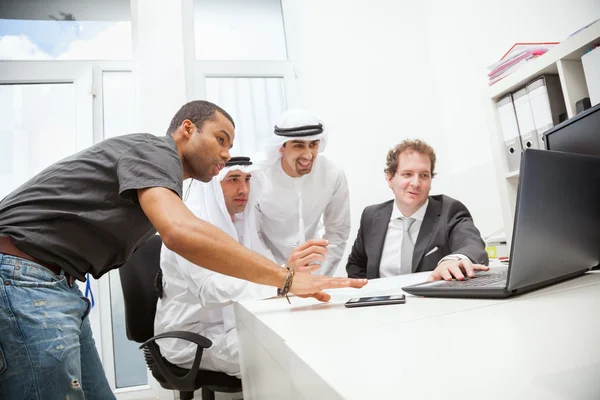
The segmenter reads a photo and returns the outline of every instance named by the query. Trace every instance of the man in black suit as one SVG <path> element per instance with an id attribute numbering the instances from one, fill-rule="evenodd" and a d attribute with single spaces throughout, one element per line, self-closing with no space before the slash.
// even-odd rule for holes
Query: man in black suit
<path id="1" fill-rule="evenodd" d="M 430 196 L 431 182 L 434 175 L 436 157 L 433 148 L 421 140 L 405 140 L 390 150 L 387 155 L 385 174 L 396 199 L 366 207 L 362 215 L 358 234 L 349 257 L 346 269 L 349 277 L 370 279 L 416 272 L 433 271 L 428 280 L 454 279 L 463 280 L 465 276 L 474 277 L 474 271 L 485 271 L 489 262 L 484 243 L 467 208 L 459 201 L 444 195 Z"/>

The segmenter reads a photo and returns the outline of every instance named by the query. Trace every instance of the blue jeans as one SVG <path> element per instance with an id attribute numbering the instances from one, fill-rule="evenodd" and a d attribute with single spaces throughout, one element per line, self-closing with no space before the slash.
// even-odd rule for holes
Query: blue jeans
<path id="1" fill-rule="evenodd" d="M 88 316 L 90 304 L 76 285 L 69 287 L 65 277 L 56 274 L 34 262 L 0 253 L 0 399 L 89 399 L 115 399 L 106 378 L 93 338 Z"/>

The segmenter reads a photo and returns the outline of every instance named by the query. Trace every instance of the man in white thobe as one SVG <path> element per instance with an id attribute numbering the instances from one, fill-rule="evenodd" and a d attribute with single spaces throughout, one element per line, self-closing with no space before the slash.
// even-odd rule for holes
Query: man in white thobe
<path id="1" fill-rule="evenodd" d="M 255 180 L 253 184 L 255 189 L 258 224 L 260 235 L 278 263 L 283 263 L 298 244 L 310 239 L 321 238 L 328 240 L 330 245 L 327 256 L 318 273 L 332 277 L 342 257 L 350 231 L 350 214 L 348 185 L 344 172 L 329 159 L 319 154 L 325 150 L 327 139 L 327 132 L 320 120 L 306 110 L 292 109 L 283 113 L 274 129 L 274 135 L 261 168 L 254 173 Z"/>
<path id="2" fill-rule="evenodd" d="M 200 368 L 223 372 L 240 378 L 237 337 L 232 303 L 244 299 L 258 299 L 276 296 L 276 289 L 220 274 L 195 265 L 163 246 L 161 253 L 161 262 L 163 295 L 158 301 L 155 322 L 155 334 L 173 331 L 187 331 L 200 334 L 211 340 L 213 345 L 203 352 Z M 196 216 L 217 226 L 244 245 L 272 260 L 272 255 L 260 240 L 256 230 L 252 207 L 247 207 L 252 167 L 250 159 L 246 157 L 233 157 L 213 180 L 207 183 L 193 181 L 186 195 L 186 204 Z M 196 345 L 181 339 L 163 339 L 158 342 L 163 356 L 170 362 L 184 368 L 191 368 L 196 352 Z M 297 272 L 309 272 L 316 269 L 319 265 L 307 265 L 324 259 L 325 247 L 305 243 L 295 251 L 295 261 L 287 260 L 286 265 L 295 267 Z"/>

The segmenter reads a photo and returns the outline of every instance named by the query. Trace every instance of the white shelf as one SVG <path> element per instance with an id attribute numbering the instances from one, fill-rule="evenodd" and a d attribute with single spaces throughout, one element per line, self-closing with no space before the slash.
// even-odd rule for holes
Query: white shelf
<path id="1" fill-rule="evenodd" d="M 581 60 L 581 56 L 587 52 L 593 43 L 600 43 L 600 20 L 585 29 L 566 39 L 554 47 L 545 54 L 528 62 L 522 67 L 512 74 L 506 77 L 490 87 L 488 96 L 493 99 L 497 99 L 520 88 L 534 78 L 543 74 L 549 73 L 554 74 L 558 74 L 557 63 L 560 60 Z"/>
<path id="2" fill-rule="evenodd" d="M 600 44 L 600 21 L 597 21 L 554 47 L 545 54 L 524 64 L 520 69 L 488 88 L 486 93 L 489 103 L 489 114 L 491 141 L 502 214 L 506 238 L 510 241 L 512 237 L 512 232 L 519 180 L 519 171 L 509 170 L 505 155 L 505 145 L 497 111 L 496 102 L 506 94 L 513 93 L 543 74 L 555 74 L 559 76 L 568 116 L 570 118 L 575 115 L 575 103 L 580 99 L 589 95 L 580 57 L 585 54 L 596 44 Z"/>

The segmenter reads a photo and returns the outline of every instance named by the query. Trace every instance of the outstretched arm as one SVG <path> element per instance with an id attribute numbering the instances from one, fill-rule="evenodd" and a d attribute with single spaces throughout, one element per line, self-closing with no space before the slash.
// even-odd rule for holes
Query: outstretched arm
<path id="1" fill-rule="evenodd" d="M 143 210 L 159 233 L 165 246 L 195 264 L 220 273 L 257 283 L 281 288 L 286 277 L 287 271 L 261 255 L 245 248 L 217 227 L 194 216 L 179 197 L 171 190 L 161 187 L 155 187 L 138 190 L 138 200 Z M 294 278 L 290 291 L 297 295 L 314 297 L 321 301 L 328 301 L 330 296 L 323 292 L 324 289 L 346 287 L 363 287 L 367 281 L 312 276 L 307 274 L 298 274 Z"/>

